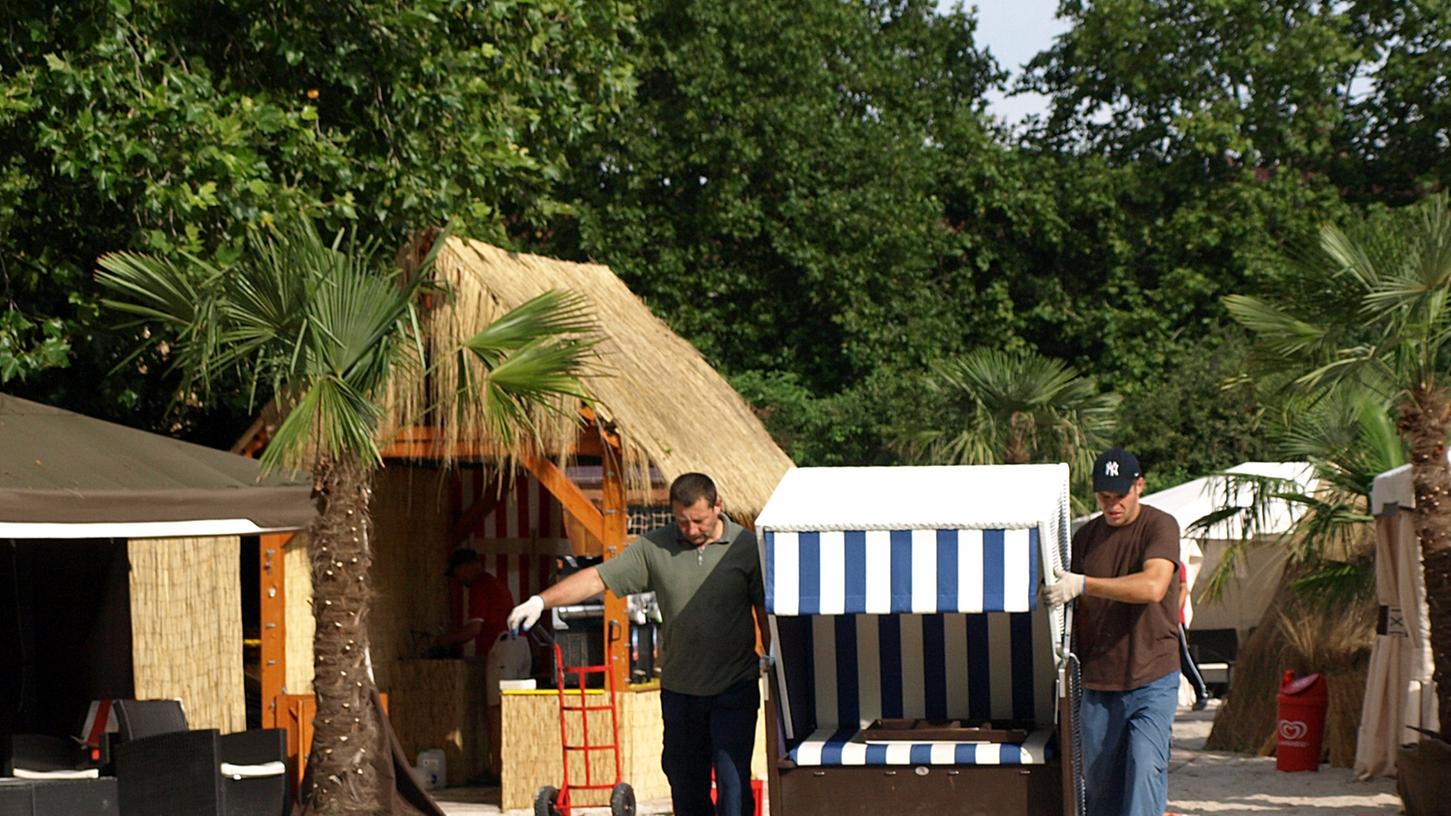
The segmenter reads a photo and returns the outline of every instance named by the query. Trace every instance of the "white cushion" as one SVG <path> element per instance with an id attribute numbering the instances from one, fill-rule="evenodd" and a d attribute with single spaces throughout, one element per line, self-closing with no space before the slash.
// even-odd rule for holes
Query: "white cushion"
<path id="1" fill-rule="evenodd" d="M 246 778 L 257 778 L 275 776 L 285 773 L 286 767 L 283 761 L 272 761 L 264 763 L 251 765 L 236 764 L 224 762 L 220 764 L 220 772 L 225 776 L 234 780 Z"/>
<path id="2" fill-rule="evenodd" d="M 82 770 L 33 770 L 16 767 L 14 773 L 15 778 L 32 779 L 94 779 L 99 777 L 99 769 L 94 768 Z"/>

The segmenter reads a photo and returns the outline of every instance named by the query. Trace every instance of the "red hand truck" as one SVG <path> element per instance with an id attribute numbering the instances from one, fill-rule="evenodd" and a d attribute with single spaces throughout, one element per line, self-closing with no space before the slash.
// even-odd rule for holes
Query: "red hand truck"
<path id="1" fill-rule="evenodd" d="M 631 786 L 621 780 L 622 773 L 618 730 L 618 710 L 614 674 L 611 670 L 611 645 L 607 642 L 604 649 L 604 665 L 565 666 L 561 648 L 557 643 L 551 644 L 554 652 L 556 684 L 558 690 L 561 743 L 563 758 L 563 783 L 559 788 L 544 786 L 537 792 L 534 803 L 534 816 L 572 816 L 572 792 L 578 790 L 609 790 L 611 816 L 634 816 L 636 809 L 635 795 Z M 609 711 L 610 726 L 609 741 L 592 743 L 589 726 L 589 712 Z M 614 778 L 612 782 L 597 782 L 590 760 L 592 754 L 610 752 L 614 758 Z M 587 678 L 593 675 L 604 675 L 605 703 L 591 705 L 586 694 Z M 584 768 L 584 784 L 572 784 L 570 769 L 572 755 L 582 756 Z M 580 725 L 580 743 L 571 744 L 568 729 L 568 715 L 578 713 Z M 566 675 L 573 679 L 573 683 L 566 681 Z"/>

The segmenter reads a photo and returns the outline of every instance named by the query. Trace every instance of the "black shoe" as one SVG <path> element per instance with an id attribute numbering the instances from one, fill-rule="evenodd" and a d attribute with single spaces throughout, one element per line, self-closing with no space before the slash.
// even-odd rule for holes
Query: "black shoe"
<path id="1" fill-rule="evenodd" d="M 1199 698 L 1193 703 L 1192 710 L 1197 711 L 1205 710 L 1207 707 L 1207 699 L 1203 698 Z"/>

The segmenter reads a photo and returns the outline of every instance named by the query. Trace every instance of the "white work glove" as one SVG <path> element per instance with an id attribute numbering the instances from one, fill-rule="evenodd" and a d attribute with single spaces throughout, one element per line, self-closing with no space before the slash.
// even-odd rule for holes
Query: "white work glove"
<path id="1" fill-rule="evenodd" d="M 1086 580 L 1084 575 L 1068 571 L 1061 568 L 1055 568 L 1054 573 L 1057 582 L 1051 584 L 1047 584 L 1041 589 L 1040 596 L 1041 600 L 1054 607 L 1061 606 L 1079 597 L 1084 591 Z"/>
<path id="2" fill-rule="evenodd" d="M 540 595 L 535 594 L 512 610 L 507 619 L 507 625 L 510 632 L 516 634 L 522 631 L 527 632 L 533 625 L 537 623 L 544 609 L 544 602 Z"/>

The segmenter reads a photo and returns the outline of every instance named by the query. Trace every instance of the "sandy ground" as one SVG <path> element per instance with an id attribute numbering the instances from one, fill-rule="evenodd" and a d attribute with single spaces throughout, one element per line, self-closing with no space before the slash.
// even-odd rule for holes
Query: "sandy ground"
<path id="1" fill-rule="evenodd" d="M 1391 816 L 1402 812 L 1393 779 L 1356 782 L 1350 770 L 1322 766 L 1318 772 L 1282 773 L 1275 770 L 1275 759 L 1203 750 L 1218 705 L 1213 704 L 1201 713 L 1181 709 L 1174 727 L 1169 783 L 1170 811 L 1185 816 L 1257 816 L 1271 813 L 1292 816 Z M 454 788 L 436 792 L 436 798 L 449 816 L 480 816 L 500 813 L 498 789 L 494 788 Z M 668 800 L 639 801 L 638 812 L 643 816 L 671 813 Z M 531 810 L 504 811 L 507 816 L 532 816 Z M 577 809 L 582 814 L 608 814 L 608 809 Z"/>
<path id="2" fill-rule="evenodd" d="M 1388 816 L 1401 813 L 1401 804 L 1392 779 L 1383 778 L 1364 782 L 1355 781 L 1351 770 L 1322 765 L 1317 772 L 1283 773 L 1276 771 L 1274 758 L 1203 750 L 1217 706 L 1201 712 L 1181 711 L 1175 722 L 1169 785 L 1170 811 L 1188 816 L 1233 816 L 1272 813 L 1294 816 Z"/>

